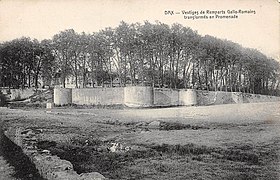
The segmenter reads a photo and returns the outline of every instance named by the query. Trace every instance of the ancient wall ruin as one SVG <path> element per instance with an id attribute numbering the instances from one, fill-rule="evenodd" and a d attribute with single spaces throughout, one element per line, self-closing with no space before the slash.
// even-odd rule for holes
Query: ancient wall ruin
<path id="1" fill-rule="evenodd" d="M 124 88 L 119 87 L 117 88 L 90 88 L 76 89 L 72 89 L 72 102 L 73 104 L 86 105 L 108 105 L 119 104 L 123 104 L 124 98 Z"/>
<path id="2" fill-rule="evenodd" d="M 190 89 L 183 89 L 179 91 L 179 105 L 184 106 L 190 106 L 197 105 L 198 101 L 197 103 L 197 94 L 196 90 Z"/>
<path id="3" fill-rule="evenodd" d="M 0 89 L 3 94 L 10 100 L 12 101 L 13 100 L 19 100 L 28 98 L 33 95 L 35 94 L 36 90 L 35 88 L 19 89 L 10 89 L 6 88 L 8 89 Z"/>
<path id="4" fill-rule="evenodd" d="M 123 100 L 124 105 L 128 106 L 129 107 L 149 107 L 153 106 L 154 102 L 154 90 L 152 87 L 142 86 L 133 86 L 129 87 L 125 87 L 124 90 L 124 102 Z"/>
<path id="5" fill-rule="evenodd" d="M 246 103 L 269 102 L 280 101 L 280 97 L 252 94 L 237 92 L 211 91 L 207 91 L 188 89 L 182 89 L 178 90 L 162 88 L 155 88 L 143 86 L 128 86 L 130 87 L 107 88 L 84 88 L 78 89 L 56 88 L 54 91 L 54 103 L 57 105 L 76 104 L 79 105 L 115 105 L 120 104 L 125 105 L 129 107 L 157 107 L 180 106 L 188 106 L 197 105 L 201 106 L 206 105 L 231 104 L 240 103 Z"/>
<path id="6" fill-rule="evenodd" d="M 72 89 L 68 88 L 55 88 L 54 91 L 54 104 L 57 105 L 62 105 L 71 104 L 72 102 Z"/>
<path id="7" fill-rule="evenodd" d="M 179 90 L 175 90 L 164 88 L 155 88 L 154 91 L 154 106 L 178 106 L 179 104 Z"/>
<path id="8" fill-rule="evenodd" d="M 234 92 L 214 91 L 205 91 L 197 90 L 197 105 L 210 105 L 229 104 L 249 103 L 267 102 L 271 102 L 280 101 L 280 97 L 263 95 L 256 94 L 252 94 L 239 92 Z"/>

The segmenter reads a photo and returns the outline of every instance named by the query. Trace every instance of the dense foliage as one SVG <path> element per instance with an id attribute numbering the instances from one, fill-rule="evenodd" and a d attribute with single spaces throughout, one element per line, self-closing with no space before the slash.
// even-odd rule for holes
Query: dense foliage
<path id="1" fill-rule="evenodd" d="M 34 86 L 38 88 L 38 81 L 42 76 L 46 79 L 50 79 L 52 71 L 52 66 L 54 62 L 54 57 L 51 52 L 50 46 L 50 42 L 46 40 L 39 42 L 36 40 L 32 40 L 28 38 L 23 37 L 23 38 L 0 44 L 0 86 L 5 87 L 21 88 Z"/>
<path id="2" fill-rule="evenodd" d="M 5 95 L 0 91 L 0 107 L 3 106 L 5 106 L 7 103 L 7 99 Z"/>
<path id="3" fill-rule="evenodd" d="M 9 42 L 5 42 L 0 45 L 0 86 L 19 87 L 33 86 L 37 87 L 39 78 L 49 82 L 59 76 L 61 84 L 65 86 L 67 78 L 73 77 L 75 85 L 85 87 L 90 83 L 100 86 L 106 83 L 112 84 L 113 80 L 117 78 L 120 85 L 148 85 L 156 87 L 183 88 L 191 88 L 211 90 L 238 91 L 266 94 L 277 94 L 279 85 L 279 63 L 273 59 L 267 57 L 255 49 L 245 48 L 238 44 L 227 40 L 223 40 L 210 36 L 201 36 L 191 29 L 178 24 L 168 25 L 158 22 L 154 24 L 147 22 L 143 24 L 128 24 L 122 21 L 116 29 L 108 28 L 92 34 L 78 33 L 71 29 L 58 33 L 50 40 L 44 40 L 40 42 L 26 38 L 17 39 Z"/>

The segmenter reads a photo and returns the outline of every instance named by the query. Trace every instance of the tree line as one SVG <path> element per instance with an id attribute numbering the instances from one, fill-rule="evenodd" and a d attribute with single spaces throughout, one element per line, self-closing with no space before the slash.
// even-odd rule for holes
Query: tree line
<path id="1" fill-rule="evenodd" d="M 279 62 L 266 56 L 255 49 L 245 48 L 238 44 L 231 41 L 207 35 L 203 37 L 190 28 L 177 24 L 168 25 L 160 22 L 153 24 L 147 21 L 142 24 L 138 23 L 129 24 L 122 21 L 117 28 L 106 28 L 92 34 L 78 33 L 71 29 L 60 32 L 50 39 L 39 41 L 24 37 L 0 44 L 0 86 L 5 87 L 21 88 L 34 86 L 39 87 L 39 78 L 46 82 L 50 82 L 56 78 L 60 79 L 61 84 L 65 87 L 67 78 L 73 77 L 75 86 L 87 87 L 88 83 L 92 86 L 101 86 L 105 83 L 113 84 L 114 79 L 118 78 L 119 86 L 134 85 L 145 85 L 156 87 L 179 88 L 190 88 L 210 90 L 234 91 L 275 95 L 279 93 Z"/>

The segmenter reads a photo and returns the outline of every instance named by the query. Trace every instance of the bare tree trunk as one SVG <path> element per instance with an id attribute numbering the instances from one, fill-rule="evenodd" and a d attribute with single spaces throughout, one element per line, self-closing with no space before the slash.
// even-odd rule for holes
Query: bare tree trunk
<path id="1" fill-rule="evenodd" d="M 192 72 L 192 85 L 193 87 L 191 88 L 195 89 L 195 75 L 194 77 L 195 73 L 194 63 L 193 61 Z"/>

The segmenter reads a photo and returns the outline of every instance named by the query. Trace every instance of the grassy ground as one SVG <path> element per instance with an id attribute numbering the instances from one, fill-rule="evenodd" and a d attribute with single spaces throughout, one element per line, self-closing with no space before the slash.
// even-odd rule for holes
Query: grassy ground
<path id="1" fill-rule="evenodd" d="M 227 105 L 216 106 L 151 109 L 96 109 L 58 108 L 48 112 L 43 109 L 33 109 L 17 110 L 0 109 L 0 118 L 6 121 L 6 125 L 43 130 L 37 147 L 44 149 L 49 149 L 52 153 L 72 162 L 77 173 L 97 171 L 111 179 L 280 179 L 280 124 L 279 103 L 259 103 L 257 104 Z M 112 143 L 120 143 L 116 151 L 112 153 Z"/>

